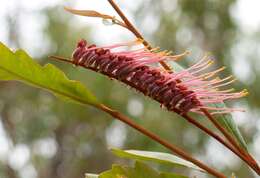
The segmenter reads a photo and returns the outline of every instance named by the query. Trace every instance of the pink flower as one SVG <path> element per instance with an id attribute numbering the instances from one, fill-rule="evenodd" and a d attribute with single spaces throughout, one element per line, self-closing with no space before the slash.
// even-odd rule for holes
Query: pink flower
<path id="1" fill-rule="evenodd" d="M 212 111 L 211 114 L 227 113 L 235 111 L 243 111 L 240 109 L 214 107 L 214 104 L 222 103 L 226 100 L 239 98 L 245 96 L 247 93 L 246 89 L 240 92 L 233 92 L 233 89 L 224 90 L 220 90 L 220 88 L 233 82 L 234 80 L 232 76 L 221 79 L 215 76 L 224 69 L 224 67 L 210 72 L 205 73 L 205 70 L 214 62 L 205 57 L 190 67 L 178 72 L 168 72 L 152 65 L 161 61 L 170 60 L 176 60 L 186 54 L 186 53 L 174 56 L 170 56 L 168 52 L 157 52 L 149 51 L 141 47 L 134 50 L 127 50 L 121 49 L 122 47 L 137 46 L 141 43 L 138 40 L 133 42 L 123 43 L 109 46 L 97 47 L 94 45 L 88 45 L 85 40 L 81 40 L 74 51 L 72 56 L 74 64 L 90 69 L 108 76 L 108 77 L 116 79 L 132 87 L 159 102 L 169 110 L 181 113 L 186 113 L 189 111 L 200 113 L 200 109 L 203 108 Z"/>

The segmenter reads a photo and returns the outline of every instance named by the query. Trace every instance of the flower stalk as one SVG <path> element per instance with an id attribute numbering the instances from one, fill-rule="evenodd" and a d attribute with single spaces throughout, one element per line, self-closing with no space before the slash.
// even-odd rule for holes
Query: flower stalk
<path id="1" fill-rule="evenodd" d="M 167 59 L 165 58 L 177 59 L 183 55 L 169 56 L 164 52 L 155 53 L 142 49 L 137 49 L 133 51 L 119 51 L 115 52 L 110 50 L 124 46 L 134 45 L 140 43 L 140 41 L 133 42 L 102 47 L 97 47 L 94 45 L 88 45 L 85 40 L 81 40 L 74 51 L 72 56 L 73 60 L 68 62 L 90 69 L 108 76 L 108 77 L 116 79 L 121 81 L 156 100 L 166 107 L 169 110 L 176 112 L 181 115 L 185 115 L 189 111 L 202 105 L 198 98 L 193 93 L 189 88 L 181 83 L 176 82 L 185 76 L 192 77 L 189 72 L 185 71 L 178 73 L 174 73 L 170 74 L 157 68 L 150 67 L 146 64 L 154 63 Z M 168 145 L 172 144 L 167 143 L 165 146 L 178 155 L 198 165 L 203 167 L 203 169 L 216 176 L 221 176 L 216 174 L 199 162 L 179 152 L 180 150 Z M 198 63 L 192 66 L 198 70 L 204 69 L 205 64 Z M 153 137 L 150 137 L 161 144 L 166 142 L 157 139 Z M 194 78 L 189 78 L 188 81 L 197 80 Z M 147 135 L 146 131 L 141 133 Z M 138 129 L 136 130 L 143 131 L 143 129 Z M 129 121 L 124 123 L 129 123 Z M 61 60 L 68 61 L 63 59 Z"/>
<path id="2" fill-rule="evenodd" d="M 159 136 L 136 123 L 131 119 L 117 111 L 112 109 L 107 106 L 103 104 L 98 104 L 93 106 L 100 110 L 101 110 L 112 116 L 114 118 L 124 123 L 138 131 L 144 135 L 159 143 L 163 146 L 171 151 L 175 154 L 185 159 L 186 160 L 191 162 L 207 172 L 212 175 L 218 178 L 227 178 L 225 175 L 219 172 L 205 164 L 194 158 L 190 155 L 181 149 L 174 145 L 163 139 Z M 54 56 L 50 56 L 50 58 L 56 59 L 62 61 L 73 64 L 76 62 L 62 57 Z M 98 72 L 97 68 L 89 67 L 88 69 Z M 106 74 L 103 70 L 101 73 Z"/>
<path id="3" fill-rule="evenodd" d="M 171 73 L 151 65 L 166 60 L 176 60 L 186 54 L 171 56 L 166 52 L 152 52 L 143 48 L 132 50 L 119 50 L 123 47 L 136 47 L 141 43 L 140 39 L 133 42 L 117 44 L 108 46 L 98 47 L 95 45 L 89 45 L 85 40 L 81 40 L 74 51 L 72 56 L 73 64 L 88 68 L 92 68 L 99 72 L 129 85 L 137 90 L 159 102 L 162 106 L 166 107 L 169 111 L 179 110 L 181 115 L 185 114 L 190 111 L 192 112 L 201 113 L 202 109 L 212 110 L 212 114 L 226 113 L 236 111 L 241 109 L 227 108 L 209 107 L 208 104 L 216 104 L 229 99 L 234 99 L 242 97 L 248 92 L 244 91 L 238 92 L 233 92 L 230 90 L 220 90 L 219 86 L 230 84 L 229 77 L 223 79 L 215 78 L 208 80 L 204 79 L 211 78 L 221 70 L 219 70 L 201 74 L 198 74 L 208 68 L 213 61 L 204 58 L 187 69 L 175 73 Z"/>
<path id="4" fill-rule="evenodd" d="M 205 115 L 213 124 L 225 137 L 232 145 L 233 146 L 227 146 L 230 145 L 220 137 L 216 137 L 214 133 L 204 127 L 200 127 L 198 122 L 190 117 L 187 117 L 187 114 L 183 115 L 183 117 L 194 125 L 201 129 L 209 135 L 216 139 L 237 155 L 243 160 L 259 175 L 260 175 L 260 168 L 259 166 L 252 156 L 246 151 L 239 146 L 238 146 L 236 142 L 226 131 L 215 119 L 212 115 L 212 114 L 207 111 L 208 110 L 204 108 L 200 110 L 202 111 L 201 112 L 205 114 Z M 151 45 L 146 41 L 138 31 L 131 23 L 117 5 L 113 0 L 108 0 L 108 1 L 125 23 L 130 31 L 138 38 L 143 39 L 143 43 L 145 47 L 146 46 L 148 50 L 152 49 Z M 160 63 L 163 67 L 165 69 L 170 72 L 172 72 L 171 68 L 164 61 L 160 61 Z"/>
<path id="5" fill-rule="evenodd" d="M 227 99 L 234 99 L 246 95 L 246 91 L 232 93 L 232 90 L 228 90 L 218 91 L 217 88 L 227 85 L 233 82 L 232 76 L 224 79 L 220 79 L 216 78 L 208 81 L 204 79 L 209 79 L 219 72 L 223 70 L 223 68 L 204 74 L 199 73 L 205 69 L 213 62 L 210 60 L 203 60 L 186 70 L 179 73 L 174 73 L 165 61 L 168 59 L 176 60 L 187 53 L 171 57 L 167 51 L 156 53 L 157 49 L 152 48 L 151 46 L 131 23 L 113 0 L 107 0 L 118 14 L 123 21 L 116 20 L 121 24 L 115 23 L 126 28 L 134 34 L 139 39 L 137 43 L 141 43 L 149 50 L 140 49 L 130 52 L 126 51 L 110 52 L 116 47 L 136 45 L 136 43 L 132 44 L 121 44 L 112 46 L 98 47 L 94 45 L 88 45 L 83 41 L 80 42 L 73 54 L 72 61 L 63 58 L 52 56 L 54 58 L 75 64 L 103 74 L 121 81 L 134 88 L 146 95 L 158 101 L 169 110 L 175 112 L 200 129 L 217 140 L 233 152 L 243 160 L 260 175 L 260 169 L 258 165 L 251 155 L 239 146 L 226 130 L 214 119 L 213 114 L 229 113 L 241 109 L 223 108 L 218 108 L 207 106 L 210 103 L 215 103 L 222 102 Z M 212 169 L 191 157 L 168 142 L 156 135 L 136 124 L 129 119 L 118 112 L 111 109 L 104 105 L 98 105 L 97 108 L 103 110 L 117 119 L 122 121 L 132 127 L 174 152 L 176 154 L 192 162 L 216 177 L 225 177 L 224 175 Z M 221 137 L 202 125 L 187 114 L 189 111 L 196 112 L 205 115 L 224 136 L 229 141 L 227 142 Z M 150 67 L 149 64 L 159 62 L 165 70 Z M 112 16 L 108 17 L 113 20 Z M 74 12 L 78 13 L 79 11 Z"/>
<path id="6" fill-rule="evenodd" d="M 177 155 L 193 163 L 202 169 L 206 171 L 210 174 L 216 177 L 221 178 L 226 178 L 226 176 L 216 170 L 209 167 L 205 164 L 197 160 L 187 153 L 181 149 L 172 144 L 153 133 L 148 130 L 137 124 L 131 119 L 114 110 L 111 109 L 106 106 L 101 104 L 102 105 L 98 105 L 98 108 L 104 111 L 112 116 L 117 119 L 123 122 L 129 126 L 137 130 L 148 137 L 155 141 L 159 143 L 170 150 Z"/>
<path id="7" fill-rule="evenodd" d="M 153 49 L 152 48 L 149 44 L 143 37 L 140 32 L 136 29 L 128 19 L 117 5 L 113 0 L 108 0 L 108 1 L 110 4 L 122 19 L 123 20 L 125 24 L 132 33 L 138 38 L 143 40 L 143 43 L 145 47 L 149 50 Z M 159 62 L 167 71 L 171 71 L 171 69 L 165 62 L 161 61 Z"/>

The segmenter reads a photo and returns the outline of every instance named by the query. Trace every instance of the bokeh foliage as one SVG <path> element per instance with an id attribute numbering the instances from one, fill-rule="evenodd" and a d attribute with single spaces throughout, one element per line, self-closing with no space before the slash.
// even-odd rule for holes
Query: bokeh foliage
<path id="1" fill-rule="evenodd" d="M 112 163 L 122 161 L 114 157 L 108 150 L 109 144 L 114 140 L 123 135 L 122 148 L 159 151 L 167 151 L 159 145 L 141 135 L 135 131 L 114 121 L 107 115 L 92 108 L 88 108 L 61 101 L 46 92 L 13 82 L 0 82 L 0 100 L 1 118 L 4 129 L 11 141 L 13 147 L 23 144 L 27 145 L 30 150 L 30 163 L 36 168 L 38 178 L 66 178 L 83 177 L 85 172 L 99 172 L 110 168 Z M 211 51 L 216 59 L 216 66 L 227 65 L 227 73 L 231 73 L 232 65 L 231 47 L 236 43 L 241 33 L 231 17 L 230 9 L 236 0 L 219 1 L 215 0 L 200 0 L 196 1 L 186 0 L 177 1 L 165 0 L 161 1 L 153 0 L 147 0 L 142 3 L 134 13 L 137 25 L 148 39 L 155 46 L 159 46 L 163 49 L 169 49 L 178 53 L 190 48 L 195 53 L 180 63 L 186 65 L 190 64 L 195 57 L 202 56 L 204 51 Z M 41 13 L 48 18 L 44 33 L 50 40 L 53 48 L 49 50 L 48 54 L 40 57 L 40 63 L 51 62 L 60 68 L 71 78 L 79 80 L 88 85 L 91 91 L 97 96 L 100 101 L 129 115 L 141 124 L 177 145 L 211 163 L 204 155 L 207 149 L 208 137 L 176 115 L 160 108 L 158 104 L 128 88 L 103 76 L 84 69 L 75 68 L 69 65 L 54 62 L 48 59 L 46 55 L 54 53 L 63 56 L 70 56 L 77 40 L 83 37 L 91 41 L 95 41 L 91 35 L 92 28 L 87 24 L 83 26 L 75 26 L 70 23 L 73 19 L 72 15 L 65 14 L 60 7 L 46 8 Z M 259 86 L 256 81 L 260 73 L 254 66 L 255 82 L 247 84 L 252 94 L 244 100 L 250 108 L 259 109 L 260 103 L 256 99 L 260 95 Z M 56 146 L 55 154 L 50 156 L 40 154 L 36 146 L 38 142 L 47 139 L 53 140 Z M 14 168 L 5 160 L 0 160 L 0 177 L 16 178 L 20 177 L 19 170 Z M 252 177 L 252 174 L 240 160 L 235 167 L 225 167 L 223 171 L 229 174 L 233 171 L 237 173 L 238 177 Z M 15 22 L 10 27 L 10 40 L 18 47 L 24 48 L 19 41 L 20 34 L 16 31 Z M 241 128 L 248 141 L 252 143 L 257 130 L 255 125 L 249 133 L 245 128 Z M 140 113 L 133 113 L 131 107 L 133 103 L 143 108 Z M 235 87 L 240 88 L 246 84 L 241 82 Z M 259 39 L 259 35 L 256 34 L 254 40 Z M 162 169 L 169 170 L 172 168 L 164 167 Z M 179 169 L 177 171 L 181 173 L 185 170 Z M 257 61 L 253 54 L 253 62 Z M 150 30 L 149 25 L 154 27 Z M 117 132 L 112 130 L 120 130 Z"/>

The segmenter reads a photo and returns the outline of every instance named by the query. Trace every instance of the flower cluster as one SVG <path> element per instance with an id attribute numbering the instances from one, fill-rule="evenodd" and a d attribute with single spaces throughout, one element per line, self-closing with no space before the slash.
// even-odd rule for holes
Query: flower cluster
<path id="1" fill-rule="evenodd" d="M 149 51 L 142 47 L 132 50 L 124 50 L 119 48 L 130 46 L 137 46 L 140 44 L 140 40 L 108 46 L 98 47 L 95 45 L 88 45 L 84 39 L 78 42 L 77 47 L 74 51 L 72 57 L 74 64 L 90 69 L 103 74 L 107 76 L 118 80 L 132 87 L 159 102 L 169 110 L 172 111 L 178 111 L 182 113 L 186 113 L 189 111 L 200 113 L 200 109 L 203 108 L 210 110 L 212 114 L 225 113 L 235 111 L 240 109 L 235 109 L 223 107 L 214 107 L 214 104 L 225 102 L 225 100 L 239 98 L 247 94 L 247 91 L 233 92 L 233 89 L 225 90 L 218 89 L 233 82 L 232 76 L 221 79 L 214 76 L 218 73 L 222 71 L 224 67 L 207 73 L 203 72 L 212 64 L 212 61 L 205 57 L 190 67 L 181 71 L 175 72 L 166 71 L 152 65 L 165 60 L 176 60 L 185 54 L 170 56 L 168 52 L 153 52 L 157 50 L 153 50 Z"/>

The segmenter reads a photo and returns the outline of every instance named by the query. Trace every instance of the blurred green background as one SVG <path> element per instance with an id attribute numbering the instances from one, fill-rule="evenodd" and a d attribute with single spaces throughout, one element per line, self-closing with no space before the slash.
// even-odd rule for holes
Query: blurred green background
<path id="1" fill-rule="evenodd" d="M 53 54 L 69 57 L 77 41 L 82 38 L 99 45 L 129 40 L 134 38 L 128 31 L 116 26 L 105 26 L 101 20 L 74 16 L 65 12 L 62 7 L 66 5 L 80 9 L 93 9 L 114 15 L 116 14 L 105 0 L 78 0 L 74 1 L 50 0 L 29 1 L 23 0 L 3 0 L 0 7 L 0 40 L 13 49 L 22 48 L 42 64 L 53 63 L 65 72 L 71 79 L 80 80 L 105 104 L 112 107 L 133 118 L 137 122 L 191 153 L 196 157 L 230 176 L 233 171 L 239 177 L 247 178 L 256 177 L 248 167 L 229 151 L 175 114 L 160 108 L 159 104 L 119 83 L 93 72 L 49 60 L 47 56 Z M 97 173 L 110 168 L 112 163 L 128 162 L 117 158 L 109 152 L 109 147 L 117 147 L 125 149 L 136 149 L 168 152 L 163 147 L 141 135 L 134 130 L 115 120 L 106 114 L 90 107 L 84 107 L 77 105 L 63 102 L 46 92 L 15 82 L 0 82 L 0 178 L 81 178 L 87 172 Z M 257 8 L 260 4 L 258 0 L 193 0 L 139 0 L 135 1 L 127 0 L 123 1 L 117 0 L 118 3 L 151 44 L 172 51 L 177 54 L 188 49 L 193 53 L 180 63 L 186 66 L 201 58 L 205 53 L 210 51 L 214 57 L 216 62 L 215 67 L 226 65 L 225 75 L 232 73 L 239 79 L 233 86 L 237 89 L 247 88 L 251 94 L 247 97 L 228 104 L 232 106 L 242 107 L 246 109 L 247 113 L 234 113 L 233 116 L 247 141 L 250 152 L 260 161 L 260 99 L 259 81 L 260 73 L 260 13 Z M 207 175 L 189 170 L 176 170 L 168 167 L 164 167 L 160 169 L 182 172 L 187 175 L 199 175 L 196 177 L 207 177 Z M 204 122 L 201 118 L 197 117 L 199 121 Z M 215 129 L 209 124 L 210 128 Z"/>

